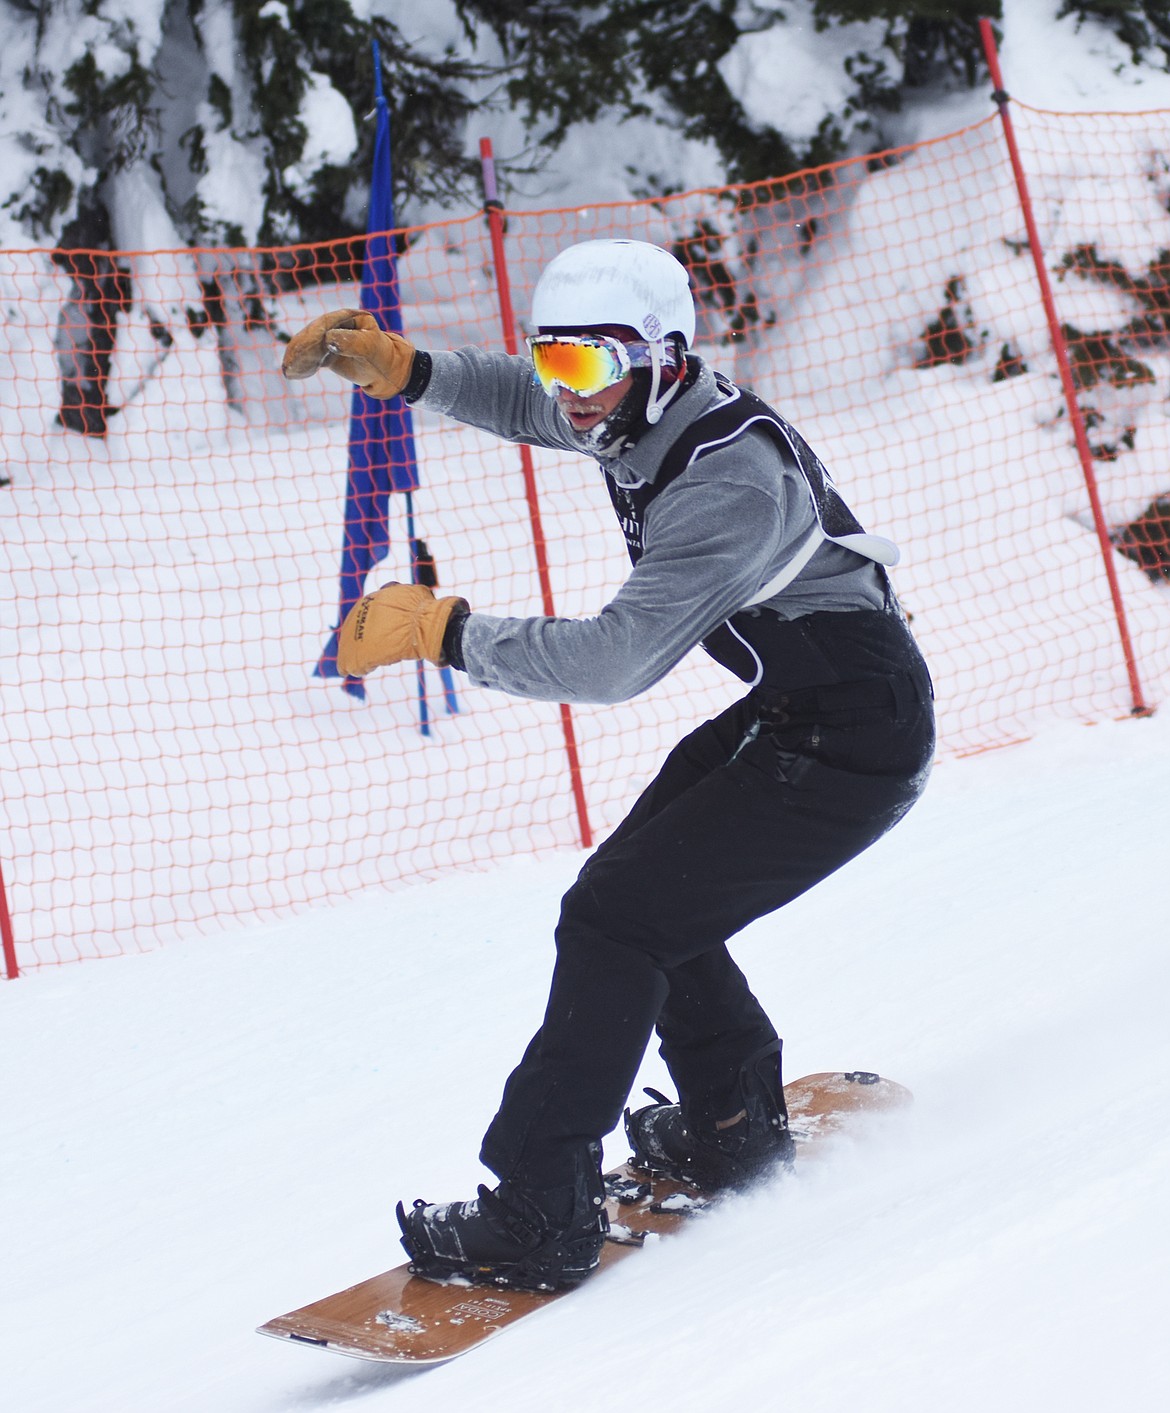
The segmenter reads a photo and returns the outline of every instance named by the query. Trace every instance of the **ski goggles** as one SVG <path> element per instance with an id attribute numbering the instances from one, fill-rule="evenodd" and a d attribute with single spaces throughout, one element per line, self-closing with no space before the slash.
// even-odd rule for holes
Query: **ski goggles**
<path id="1" fill-rule="evenodd" d="M 604 335 L 564 335 L 542 334 L 526 339 L 537 379 L 548 396 L 555 396 L 559 387 L 584 397 L 598 393 L 620 381 L 635 367 L 653 367 L 653 361 L 649 345 L 642 343 L 625 344 L 621 340 Z M 662 359 L 663 364 L 674 365 L 669 352 Z"/>

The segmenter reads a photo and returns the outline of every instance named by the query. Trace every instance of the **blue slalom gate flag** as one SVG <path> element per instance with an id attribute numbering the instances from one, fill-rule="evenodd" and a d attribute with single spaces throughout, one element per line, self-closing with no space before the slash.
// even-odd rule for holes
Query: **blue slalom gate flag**
<path id="1" fill-rule="evenodd" d="M 368 573 L 389 551 L 389 502 L 391 492 L 405 494 L 413 580 L 418 578 L 412 494 L 419 484 L 411 410 L 401 397 L 377 401 L 355 387 L 352 397 L 344 535 L 340 577 L 338 628 L 334 630 L 314 670 L 315 677 L 340 677 L 337 661 L 338 631 L 351 607 L 363 596 Z M 388 331 L 403 332 L 403 323 L 395 254 L 390 233 L 394 228 L 389 105 L 383 91 L 379 46 L 373 43 L 376 102 L 376 132 L 360 304 Z M 423 665 L 418 664 L 420 724 L 425 735 L 429 733 Z M 442 669 L 448 712 L 458 711 L 449 669 Z M 346 678 L 343 690 L 364 701 L 367 692 L 361 678 Z"/>

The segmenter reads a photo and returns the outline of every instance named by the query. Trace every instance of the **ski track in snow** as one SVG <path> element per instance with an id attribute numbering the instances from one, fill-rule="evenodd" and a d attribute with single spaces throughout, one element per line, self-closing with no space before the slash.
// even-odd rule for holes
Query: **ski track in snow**
<path id="1" fill-rule="evenodd" d="M 1170 1167 L 1170 1052 L 1163 1012 L 1169 974 L 1161 900 L 1170 813 L 1170 718 L 1054 729 L 1028 745 L 940 766 L 920 806 L 882 843 L 812 893 L 740 935 L 734 950 L 785 1036 L 787 1074 L 850 1066 L 878 1069 L 911 1086 L 918 1102 L 907 1115 L 875 1119 L 816 1170 L 734 1202 L 453 1365 L 412 1375 L 258 1338 L 255 1324 L 397 1262 L 393 1201 L 466 1197 L 484 1175 L 475 1160 L 480 1133 L 543 1005 L 557 901 L 580 861 L 572 854 L 352 900 L 293 920 L 127 958 L 45 971 L 0 989 L 5 1229 L 0 1277 L 0 1354 L 8 1406 L 26 1413 L 210 1413 L 355 1407 L 544 1410 L 559 1387 L 575 1408 L 660 1405 L 688 1411 L 766 1402 L 802 1411 L 1161 1409 L 1170 1393 L 1163 1313 L 1169 1239 L 1163 1213 Z M 638 1083 L 669 1084 L 653 1052 Z"/>

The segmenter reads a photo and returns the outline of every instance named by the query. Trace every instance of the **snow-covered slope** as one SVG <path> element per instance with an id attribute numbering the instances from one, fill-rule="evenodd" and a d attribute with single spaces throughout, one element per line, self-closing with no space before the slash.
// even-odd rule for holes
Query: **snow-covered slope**
<path id="1" fill-rule="evenodd" d="M 571 855 L 352 901 L 275 927 L 247 929 L 136 958 L 57 969 L 0 989 L 0 1172 L 5 1214 L 0 1271 L 0 1358 L 7 1406 L 31 1413 L 270 1413 L 344 1407 L 544 1413 L 553 1399 L 575 1409 L 783 1407 L 805 1413 L 1016 1413 L 1162 1409 L 1170 1399 L 1170 1356 L 1163 1330 L 1170 1237 L 1164 1214 L 1170 1171 L 1170 1050 L 1163 1007 L 1169 981 L 1162 883 L 1170 819 L 1170 719 L 1055 730 L 1030 745 L 940 767 L 923 801 L 891 836 L 821 888 L 744 933 L 733 949 L 783 1031 L 790 1074 L 840 1067 L 875 1067 L 910 1085 L 918 1101 L 909 1115 L 876 1122 L 819 1171 L 759 1191 L 635 1259 L 456 1365 L 412 1377 L 259 1338 L 256 1323 L 396 1263 L 393 1202 L 469 1195 L 483 1175 L 474 1157 L 503 1080 L 542 1011 L 557 900 L 580 861 Z M 649 1057 L 640 1082 L 664 1085 L 661 1062 Z"/>

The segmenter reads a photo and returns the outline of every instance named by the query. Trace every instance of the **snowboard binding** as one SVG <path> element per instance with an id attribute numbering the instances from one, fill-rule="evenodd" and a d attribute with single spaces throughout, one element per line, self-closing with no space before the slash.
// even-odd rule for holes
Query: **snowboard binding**
<path id="1" fill-rule="evenodd" d="M 591 1145 L 578 1164 L 572 1184 L 550 1189 L 529 1188 L 504 1180 L 494 1191 L 481 1184 L 475 1200 L 433 1205 L 419 1198 L 408 1213 L 400 1201 L 396 1211 L 412 1273 L 430 1281 L 467 1280 L 477 1284 L 537 1291 L 571 1288 L 597 1268 L 608 1230 L 604 1187 L 599 1168 L 600 1145 Z"/>
<path id="2" fill-rule="evenodd" d="M 717 1122 L 716 1113 L 700 1107 L 694 1115 L 655 1090 L 646 1090 L 654 1103 L 625 1114 L 625 1128 L 632 1152 L 631 1166 L 655 1176 L 663 1176 L 692 1185 L 707 1193 L 743 1188 L 793 1164 L 795 1149 L 789 1126 L 780 1072 L 781 1041 L 776 1040 L 749 1057 L 738 1073 L 731 1099 L 721 1106 L 724 1111 L 739 1104 L 738 1116 L 728 1125 Z"/>

